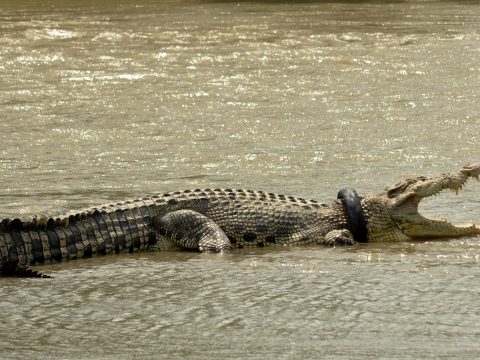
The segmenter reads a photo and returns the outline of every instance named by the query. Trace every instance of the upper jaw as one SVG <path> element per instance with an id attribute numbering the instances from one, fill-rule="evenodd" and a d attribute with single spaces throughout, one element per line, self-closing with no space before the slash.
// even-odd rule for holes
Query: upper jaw
<path id="1" fill-rule="evenodd" d="M 414 179 L 408 179 L 400 183 L 386 189 L 387 195 L 388 197 L 393 198 L 396 203 L 400 203 L 413 196 L 423 198 L 432 196 L 437 194 L 443 190 L 449 189 L 457 193 L 459 192 L 470 178 L 475 178 L 478 182 L 480 178 L 480 164 L 473 164 L 471 165 L 466 165 L 459 171 L 455 173 L 449 173 L 434 177 L 418 177 Z"/>
<path id="2" fill-rule="evenodd" d="M 411 238 L 434 237 L 455 237 L 480 235 L 480 227 L 473 224 L 461 225 L 454 225 L 444 220 L 439 220 L 429 219 L 423 216 L 418 213 L 418 205 L 423 198 L 429 197 L 437 194 L 445 189 L 449 189 L 458 193 L 470 178 L 474 178 L 479 180 L 480 172 L 480 164 L 465 165 L 459 172 L 446 174 L 430 178 L 422 177 L 407 180 L 392 187 L 386 189 L 387 195 L 393 203 L 392 213 L 392 217 L 397 225 L 403 233 Z"/>

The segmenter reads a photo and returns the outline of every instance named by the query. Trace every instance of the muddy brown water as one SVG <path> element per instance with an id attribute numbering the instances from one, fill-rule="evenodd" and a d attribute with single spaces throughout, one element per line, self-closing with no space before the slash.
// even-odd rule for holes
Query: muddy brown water
<path id="1" fill-rule="evenodd" d="M 0 217 L 25 216 L 99 204 L 161 192 L 203 187 L 236 187 L 263 190 L 329 201 L 343 185 L 355 187 L 360 194 L 378 191 L 402 178 L 458 170 L 464 163 L 480 161 L 477 138 L 480 131 L 480 6 L 474 1 L 233 2 L 227 1 L 0 1 Z M 368 245 L 339 249 L 316 247 L 232 252 L 220 256 L 187 252 L 153 253 L 116 256 L 38 267 L 55 276 L 51 279 L 0 279 L 0 354 L 3 359 L 37 358 L 108 359 L 312 359 L 391 358 L 474 359 L 480 355 L 480 239 L 465 238 L 457 240 Z M 422 204 L 422 211 L 434 216 L 447 216 L 456 222 L 480 221 L 478 184 L 472 182 L 458 197 L 448 192 Z"/>

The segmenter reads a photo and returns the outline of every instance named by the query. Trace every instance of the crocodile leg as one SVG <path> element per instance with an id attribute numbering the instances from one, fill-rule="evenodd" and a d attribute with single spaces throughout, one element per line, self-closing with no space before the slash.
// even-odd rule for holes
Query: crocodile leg
<path id="1" fill-rule="evenodd" d="M 321 243 L 324 245 L 336 247 L 337 246 L 345 246 L 358 244 L 354 239 L 352 234 L 349 230 L 345 229 L 341 230 L 333 230 L 327 233 Z"/>
<path id="2" fill-rule="evenodd" d="M 162 236 L 166 237 L 176 245 L 188 249 L 196 249 L 205 252 L 223 252 L 231 249 L 231 245 L 230 241 L 224 232 L 214 221 L 203 215 L 193 210 L 179 210 L 168 213 L 159 219 L 153 219 L 152 225 Z"/>

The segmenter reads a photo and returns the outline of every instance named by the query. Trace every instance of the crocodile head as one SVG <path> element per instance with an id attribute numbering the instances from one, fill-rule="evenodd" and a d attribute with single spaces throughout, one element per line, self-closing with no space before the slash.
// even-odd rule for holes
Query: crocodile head
<path id="1" fill-rule="evenodd" d="M 446 174 L 434 177 L 419 177 L 403 181 L 395 185 L 386 188 L 382 193 L 367 197 L 363 201 L 366 211 L 369 241 L 386 241 L 390 240 L 397 241 L 420 238 L 473 236 L 480 235 L 480 226 L 472 224 L 462 225 L 455 225 L 445 220 L 430 219 L 421 215 L 418 211 L 419 203 L 424 199 L 439 194 L 442 190 L 449 189 L 458 193 L 470 178 L 480 179 L 480 164 L 465 165 L 459 172 Z"/>

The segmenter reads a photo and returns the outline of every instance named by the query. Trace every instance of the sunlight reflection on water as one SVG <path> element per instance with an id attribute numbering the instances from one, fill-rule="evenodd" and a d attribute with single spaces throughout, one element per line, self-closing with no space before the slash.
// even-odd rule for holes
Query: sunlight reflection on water
<path id="1" fill-rule="evenodd" d="M 362 194 L 378 191 L 406 177 L 454 171 L 469 162 L 478 162 L 478 121 L 480 14 L 477 4 L 465 2 L 329 2 L 275 3 L 195 1 L 92 2 L 79 0 L 66 2 L 2 2 L 0 9 L 1 146 L 0 151 L 1 217 L 53 212 L 172 190 L 220 186 L 259 189 L 330 201 L 340 187 L 353 186 Z M 51 280 L 0 278 L 2 358 L 38 357 L 115 359 L 122 358 L 214 359 L 317 358 L 478 358 L 479 240 L 474 238 L 449 241 L 367 245 L 348 249 L 303 248 L 248 251 L 219 256 L 191 253 L 143 254 L 72 262 L 41 268 L 55 275 Z M 422 203 L 422 212 L 464 223 L 478 218 L 479 184 L 471 183 L 458 197 L 448 194 Z"/>

